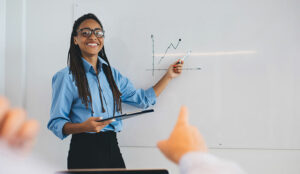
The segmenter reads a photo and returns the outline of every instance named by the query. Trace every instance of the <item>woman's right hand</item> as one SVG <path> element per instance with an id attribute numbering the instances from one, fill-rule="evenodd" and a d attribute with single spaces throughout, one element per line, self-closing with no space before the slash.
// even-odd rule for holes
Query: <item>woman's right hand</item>
<path id="1" fill-rule="evenodd" d="M 90 117 L 89 119 L 82 123 L 83 128 L 85 131 L 86 132 L 99 132 L 105 127 L 112 122 L 116 120 L 114 119 L 102 122 L 96 122 L 102 119 L 101 117 Z"/>

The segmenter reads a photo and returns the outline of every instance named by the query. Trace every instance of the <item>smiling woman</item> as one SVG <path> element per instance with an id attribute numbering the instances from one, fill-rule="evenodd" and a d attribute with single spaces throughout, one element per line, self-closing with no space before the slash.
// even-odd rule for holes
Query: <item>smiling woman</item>
<path id="1" fill-rule="evenodd" d="M 115 133 L 122 130 L 122 120 L 113 120 L 98 122 L 99 120 L 118 115 L 122 112 L 121 103 L 123 102 L 144 109 L 156 103 L 156 99 L 164 89 L 171 79 L 175 78 L 181 74 L 183 64 L 176 62 L 170 66 L 165 75 L 152 87 L 146 90 L 142 89 L 135 89 L 131 82 L 118 71 L 111 66 L 105 53 L 104 46 L 104 33 L 103 26 L 97 17 L 92 14 L 86 14 L 75 21 L 71 36 L 68 61 L 68 66 L 55 74 L 52 80 L 52 104 L 50 114 L 50 119 L 48 123 L 48 128 L 57 136 L 62 139 L 72 134 L 68 159 L 68 169 L 81 168 L 125 168 L 125 164 L 120 151 Z"/>
<path id="2" fill-rule="evenodd" d="M 92 19 L 85 20 L 87 21 L 82 22 L 80 26 L 79 27 L 80 29 L 76 32 L 80 33 L 80 34 L 74 37 L 74 43 L 79 46 L 83 57 L 87 57 L 89 62 L 93 60 L 94 60 L 93 57 L 97 57 L 99 52 L 103 48 L 104 40 L 104 35 L 99 23 Z"/>

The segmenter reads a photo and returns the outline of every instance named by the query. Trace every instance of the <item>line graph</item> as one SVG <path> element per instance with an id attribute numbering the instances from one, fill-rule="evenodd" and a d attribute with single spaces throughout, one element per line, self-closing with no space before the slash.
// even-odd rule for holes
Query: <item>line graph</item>
<path id="1" fill-rule="evenodd" d="M 168 57 L 173 54 L 168 53 L 169 50 L 173 48 L 175 51 L 178 48 L 182 40 L 183 39 L 179 38 L 177 43 L 176 46 L 171 42 L 166 49 L 164 53 L 165 54 L 159 54 L 155 54 L 155 49 L 154 45 L 155 43 L 154 36 L 155 35 L 151 34 L 152 46 L 152 69 L 146 69 L 146 71 L 152 71 L 152 75 L 154 79 L 154 71 L 165 71 L 169 69 L 167 68 L 155 68 L 155 57 L 159 57 L 157 56 L 159 55 L 160 59 L 158 62 L 158 64 L 166 57 Z M 201 68 L 199 67 L 187 67 L 182 69 L 183 70 L 195 70 L 193 71 L 201 70 Z M 181 56 L 185 55 L 183 54 L 176 57 L 181 57 L 183 58 L 181 59 L 185 59 Z M 190 53 L 187 56 L 187 53 L 184 57 L 187 57 Z"/>
<path id="2" fill-rule="evenodd" d="M 152 69 L 146 69 L 146 71 L 152 71 L 152 75 L 154 78 L 154 71 L 165 71 L 169 69 L 167 68 L 156 68 L 155 65 L 155 58 L 160 58 L 158 65 L 159 65 L 161 61 L 165 58 L 169 57 L 173 59 L 173 58 L 182 59 L 186 56 L 183 56 L 188 54 L 183 52 L 179 53 L 169 53 L 169 51 L 172 47 L 174 50 L 177 49 L 182 40 L 180 38 L 178 41 L 175 47 L 173 43 L 172 43 L 167 47 L 164 53 L 159 53 L 155 54 L 154 45 L 155 47 L 155 42 L 153 34 L 151 34 L 152 44 Z M 204 57 L 212 57 L 217 56 L 215 57 L 222 56 L 226 57 L 230 56 L 251 55 L 253 55 L 259 53 L 255 50 L 225 50 L 219 51 L 215 50 L 217 51 L 207 52 L 197 52 L 189 53 L 189 56 L 194 58 L 197 57 L 197 58 Z M 197 71 L 202 70 L 202 68 L 197 66 L 195 67 L 185 67 L 181 70 L 186 70 Z"/>
<path id="3" fill-rule="evenodd" d="M 170 44 L 165 51 L 164 55 L 161 57 L 158 63 L 159 64 L 165 57 L 168 51 L 171 47 L 175 50 L 177 49 L 181 41 L 180 37 L 175 47 L 172 42 L 171 44 L 170 42 Z"/>

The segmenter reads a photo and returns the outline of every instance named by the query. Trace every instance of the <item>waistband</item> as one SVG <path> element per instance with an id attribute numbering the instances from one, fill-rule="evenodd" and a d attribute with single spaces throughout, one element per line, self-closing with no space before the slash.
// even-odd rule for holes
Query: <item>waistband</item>
<path id="1" fill-rule="evenodd" d="M 110 137 L 108 136 L 116 137 L 116 132 L 112 131 L 104 131 L 106 132 L 91 133 L 86 133 L 72 134 L 72 138 L 79 138 L 88 137 L 86 138 L 91 137 Z"/>

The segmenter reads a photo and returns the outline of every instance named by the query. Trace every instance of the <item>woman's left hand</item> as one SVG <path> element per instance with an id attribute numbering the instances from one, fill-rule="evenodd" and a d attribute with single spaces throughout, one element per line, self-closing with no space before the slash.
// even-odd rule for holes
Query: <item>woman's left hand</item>
<path id="1" fill-rule="evenodd" d="M 172 79 L 178 77 L 182 72 L 182 68 L 184 63 L 182 60 L 180 64 L 179 61 L 179 60 L 174 63 L 175 64 L 170 65 L 166 74 L 166 75 Z"/>

